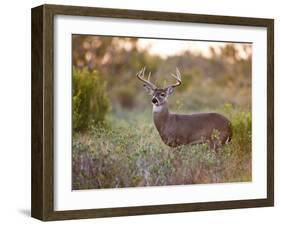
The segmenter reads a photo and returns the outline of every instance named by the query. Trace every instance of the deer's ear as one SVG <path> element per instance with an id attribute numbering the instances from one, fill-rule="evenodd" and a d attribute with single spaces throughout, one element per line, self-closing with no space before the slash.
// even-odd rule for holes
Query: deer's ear
<path id="1" fill-rule="evenodd" d="M 151 95 L 152 95 L 154 90 L 149 86 L 145 84 L 143 86 L 146 92 L 150 94 Z"/>
<path id="2" fill-rule="evenodd" d="M 166 94 L 169 96 L 173 93 L 174 89 L 172 86 L 170 86 L 166 88 Z"/>

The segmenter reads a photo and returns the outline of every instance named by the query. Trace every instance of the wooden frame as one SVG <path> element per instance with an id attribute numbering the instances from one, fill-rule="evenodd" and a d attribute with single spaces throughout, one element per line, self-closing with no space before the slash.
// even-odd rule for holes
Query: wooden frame
<path id="1" fill-rule="evenodd" d="M 123 216 L 130 215 L 153 214 L 194 211 L 227 209 L 257 207 L 274 206 L 274 21 L 271 19 L 249 18 L 222 16 L 199 15 L 191 14 L 158 12 L 83 7 L 50 5 L 43 5 L 32 9 L 32 196 L 31 209 L 32 217 L 45 221 L 50 220 L 56 220 L 89 218 Z M 216 24 L 267 27 L 267 141 L 267 199 L 260 199 L 195 203 L 131 207 L 82 210 L 60 211 L 54 211 L 54 191 L 53 187 L 54 183 L 53 154 L 53 123 L 54 118 L 53 114 L 54 110 L 53 101 L 54 96 L 53 75 L 53 52 L 54 44 L 53 40 L 54 32 L 54 15 L 65 15 L 88 16 L 137 19 L 167 21 L 191 22 Z"/>

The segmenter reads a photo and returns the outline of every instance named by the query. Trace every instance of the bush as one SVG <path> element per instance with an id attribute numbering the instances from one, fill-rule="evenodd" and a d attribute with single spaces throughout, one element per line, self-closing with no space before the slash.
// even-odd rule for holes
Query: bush
<path id="1" fill-rule="evenodd" d="M 232 126 L 233 137 L 235 137 L 237 144 L 236 151 L 240 151 L 243 155 L 246 152 L 250 152 L 252 143 L 251 141 L 252 139 L 252 116 L 251 112 L 245 111 L 240 110 L 240 111 L 235 110 L 231 104 L 226 104 L 223 111 L 227 116 L 230 119 Z"/>
<path id="2" fill-rule="evenodd" d="M 251 154 L 251 116 L 249 112 L 240 111 L 229 105 L 223 111 L 229 118 L 232 123 L 233 129 L 233 136 L 230 143 L 219 148 L 216 152 L 210 149 L 207 144 L 197 145 L 187 145 L 174 148 L 170 148 L 163 143 L 153 124 L 150 111 L 135 112 L 131 112 L 121 118 L 114 115 L 108 115 L 108 120 L 105 126 L 95 126 L 85 133 L 74 133 L 73 139 L 72 186 L 73 190 L 83 189 L 125 187 L 191 184 L 221 183 L 252 181 L 251 168 L 252 159 Z"/>
<path id="3" fill-rule="evenodd" d="M 91 72 L 87 69 L 79 70 L 75 68 L 73 70 L 73 127 L 74 131 L 80 131 L 85 130 L 90 128 L 91 124 L 96 124 L 104 122 L 105 116 L 108 111 L 109 107 L 109 102 L 105 87 L 106 87 L 106 83 L 102 80 L 100 74 L 96 71 Z"/>

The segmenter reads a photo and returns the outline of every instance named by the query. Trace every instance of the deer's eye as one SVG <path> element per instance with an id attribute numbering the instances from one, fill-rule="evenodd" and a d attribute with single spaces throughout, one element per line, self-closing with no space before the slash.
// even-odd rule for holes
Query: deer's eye
<path id="1" fill-rule="evenodd" d="M 161 93 L 160 95 L 161 97 L 165 97 L 165 93 Z"/>

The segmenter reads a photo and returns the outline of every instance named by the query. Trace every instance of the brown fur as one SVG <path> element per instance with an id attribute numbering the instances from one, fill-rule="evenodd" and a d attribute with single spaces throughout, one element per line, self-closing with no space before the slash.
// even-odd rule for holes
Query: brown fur
<path id="1" fill-rule="evenodd" d="M 185 115 L 174 114 L 170 114 L 166 103 L 161 106 L 161 111 L 153 113 L 154 123 L 158 131 L 161 138 L 165 144 L 172 147 L 176 147 L 181 145 L 194 144 L 206 142 L 209 143 L 209 146 L 215 149 L 219 146 L 229 142 L 232 136 L 231 124 L 229 120 L 223 116 L 219 114 L 215 113 L 204 113 Z M 215 137 L 215 131 L 217 131 L 217 137 Z"/>
<path id="2" fill-rule="evenodd" d="M 152 97 L 154 123 L 164 143 L 172 147 L 176 147 L 182 145 L 205 143 L 209 144 L 210 148 L 214 149 L 230 141 L 232 136 L 231 124 L 229 120 L 223 116 L 217 113 L 203 113 L 186 115 L 174 114 L 169 113 L 167 103 L 167 99 L 173 92 L 175 87 L 179 86 L 181 83 L 181 76 L 179 70 L 176 68 L 176 75 L 171 74 L 178 82 L 165 88 L 158 88 L 149 81 L 149 75 L 147 81 L 144 77 L 145 67 L 136 75 L 140 80 L 144 82 L 144 88 Z"/>

